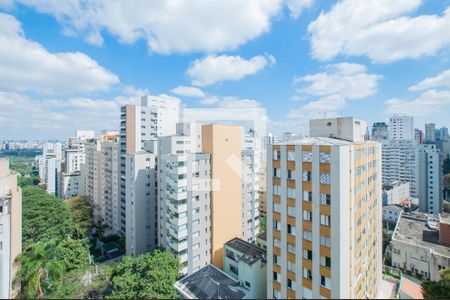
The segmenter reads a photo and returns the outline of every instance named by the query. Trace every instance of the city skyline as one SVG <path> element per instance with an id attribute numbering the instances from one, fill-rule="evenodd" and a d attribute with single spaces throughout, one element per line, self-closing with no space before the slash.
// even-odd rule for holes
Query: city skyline
<path id="1" fill-rule="evenodd" d="M 307 134 L 308 119 L 337 116 L 353 116 L 366 120 L 370 126 L 373 122 L 386 121 L 391 114 L 404 113 L 414 116 L 415 127 L 424 130 L 424 123 L 435 122 L 437 128 L 450 125 L 444 113 L 450 106 L 450 62 L 447 57 L 450 43 L 450 36 L 444 32 L 450 22 L 450 1 L 431 2 L 427 1 L 370 1 L 358 2 L 347 0 L 338 3 L 316 0 L 281 1 L 266 2 L 213 2 L 207 6 L 194 2 L 189 7 L 179 3 L 156 5 L 138 1 L 130 7 L 122 7 L 118 4 L 107 7 L 95 2 L 76 1 L 70 2 L 0 1 L 0 42 L 4 46 L 0 58 L 3 68 L 0 86 L 0 127 L 0 139 L 67 139 L 77 128 L 94 129 L 97 135 L 102 129 L 118 129 L 119 107 L 127 103 L 138 103 L 144 94 L 181 99 L 183 107 L 204 108 L 263 107 L 269 116 L 268 131 L 280 136 L 283 131 Z M 349 21 L 350 8 L 355 9 L 352 3 L 360 8 L 360 15 Z M 334 24 L 340 24 L 342 32 L 330 30 Z M 230 14 L 235 14 L 236 22 L 229 22 Z M 147 5 L 152 6 L 152 13 L 146 14 Z M 29 76 L 18 76 L 26 71 Z"/>

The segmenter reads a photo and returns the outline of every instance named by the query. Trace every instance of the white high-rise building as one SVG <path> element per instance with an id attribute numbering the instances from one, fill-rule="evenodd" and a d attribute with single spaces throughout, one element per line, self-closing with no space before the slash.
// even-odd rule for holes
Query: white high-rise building
<path id="1" fill-rule="evenodd" d="M 417 197 L 417 145 L 415 140 L 398 140 L 386 140 L 382 141 L 382 173 L 383 185 L 391 185 L 395 182 L 410 182 L 410 193 L 412 197 Z"/>
<path id="2" fill-rule="evenodd" d="M 419 208 L 421 212 L 438 215 L 442 210 L 442 202 L 443 198 L 442 191 L 442 176 L 443 172 L 442 167 L 442 156 L 439 150 L 438 151 L 435 144 L 425 144 L 424 145 L 420 145 L 418 153 L 418 185 Z"/>
<path id="3" fill-rule="evenodd" d="M 57 142 L 58 143 L 47 143 L 43 145 L 43 152 L 42 156 L 37 157 L 36 161 L 38 162 L 39 175 L 43 182 L 48 193 L 54 195 L 58 197 L 62 197 L 61 171 L 62 153 L 62 147 L 61 143 Z"/>
<path id="4" fill-rule="evenodd" d="M 22 249 L 22 195 L 21 188 L 17 186 L 17 174 L 11 172 L 9 168 L 9 162 L 7 158 L 0 158 L 0 299 L 14 299 L 18 296 L 13 294 L 13 285 L 16 269 L 14 262 L 15 258 L 21 253 Z"/>
<path id="5" fill-rule="evenodd" d="M 389 135 L 389 139 L 394 140 L 414 140 L 415 137 L 414 132 L 414 120 L 412 116 L 402 115 L 394 115 L 389 117 L 389 124 L 388 129 Z"/>
<path id="6" fill-rule="evenodd" d="M 436 140 L 436 128 L 434 123 L 429 123 L 425 124 L 425 142 L 430 143 L 434 143 Z"/>
<path id="7" fill-rule="evenodd" d="M 159 208 L 158 212 L 159 228 L 159 245 L 163 247 L 180 258 L 180 262 L 183 266 L 181 273 L 190 274 L 211 263 L 211 216 L 210 205 L 211 177 L 210 154 L 201 153 L 201 126 L 187 123 L 177 125 L 177 135 L 158 138 L 158 194 Z"/>
<path id="8" fill-rule="evenodd" d="M 154 143 L 159 136 L 167 136 L 175 134 L 180 112 L 180 102 L 178 98 L 166 97 L 143 96 L 141 100 L 141 105 L 126 105 L 121 108 L 120 139 L 119 191 L 120 203 L 119 224 L 121 233 L 125 235 L 127 242 L 127 254 L 137 255 L 145 251 L 152 250 L 157 244 L 157 225 L 156 197 L 157 193 L 155 179 L 149 173 L 154 172 L 156 156 L 156 147 Z M 144 182 L 144 186 L 148 185 L 154 190 L 143 192 L 144 187 L 126 184 L 128 183 Z M 135 227 L 146 223 L 151 221 L 151 226 L 143 229 Z M 139 234 L 149 230 L 153 231 L 144 238 Z M 144 245 L 138 245 L 138 239 L 145 239 Z M 150 207 L 144 211 L 136 210 L 140 207 Z M 139 176 L 143 174 L 150 176 L 146 179 Z M 146 213 L 145 217 L 141 215 L 132 215 Z M 129 208 L 132 204 L 135 208 Z M 133 222 L 131 225 L 126 222 Z"/>

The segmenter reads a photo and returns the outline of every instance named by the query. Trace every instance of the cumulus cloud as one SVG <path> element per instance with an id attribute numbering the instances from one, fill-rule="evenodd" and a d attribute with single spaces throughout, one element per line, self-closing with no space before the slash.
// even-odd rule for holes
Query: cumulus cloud
<path id="1" fill-rule="evenodd" d="M 0 139 L 10 139 L 19 137 L 33 139 L 37 137 L 42 138 L 65 138 L 72 135 L 74 130 L 78 128 L 92 128 L 98 132 L 103 129 L 118 129 L 120 120 L 120 106 L 127 104 L 139 104 L 142 93 L 146 91 L 129 87 L 123 90 L 122 94 L 114 98 L 110 99 L 78 97 L 72 97 L 67 99 L 53 98 L 38 100 L 16 92 L 10 92 L 0 91 L 0 129 Z M 171 97 L 166 95 L 159 95 L 153 97 Z"/>
<path id="2" fill-rule="evenodd" d="M 445 71 L 444 71 L 434 77 L 430 77 L 423 80 L 417 84 L 410 87 L 409 90 L 414 91 L 421 91 L 429 89 L 438 88 L 450 88 L 450 69 Z"/>
<path id="3" fill-rule="evenodd" d="M 29 6 L 40 12 L 53 15 L 64 28 L 64 32 L 82 36 L 86 41 L 97 45 L 102 43 L 101 32 L 107 32 L 116 37 L 123 43 L 133 43 L 140 39 L 146 40 L 149 48 L 152 52 L 168 54 L 178 52 L 217 52 L 234 49 L 270 30 L 271 20 L 280 12 L 284 2 L 280 0 L 215 0 L 205 1 L 201 0 L 177 1 L 140 0 L 126 1 L 78 0 L 17 0 L 16 2 Z"/>
<path id="4" fill-rule="evenodd" d="M 263 69 L 268 65 L 275 63 L 275 58 L 272 56 L 266 56 L 258 55 L 248 60 L 239 56 L 230 56 L 224 55 L 218 56 L 214 55 L 210 55 L 202 59 L 197 59 L 191 64 L 186 73 L 191 79 L 193 85 L 202 86 L 207 86 L 219 82 L 229 80 L 239 80 L 247 76 L 255 74 Z"/>
<path id="5" fill-rule="evenodd" d="M 188 97 L 199 97 L 197 98 L 205 97 L 205 96 L 204 92 L 200 89 L 196 87 L 182 86 L 177 86 L 177 87 L 171 90 L 171 92 L 177 95 Z"/>
<path id="6" fill-rule="evenodd" d="M 450 8 L 446 9 L 442 15 L 421 15 L 414 17 L 407 16 L 419 8 L 423 0 L 367 0 L 363 1 L 357 0 L 343 0 L 334 5 L 330 11 L 323 13 L 308 26 L 312 53 L 313 58 L 324 60 L 329 60 L 338 55 L 368 56 L 374 62 L 386 63 L 409 58 L 413 59 L 434 54 L 438 51 L 450 45 Z"/>
<path id="7" fill-rule="evenodd" d="M 84 54 L 79 52 L 50 52 L 41 45 L 26 38 L 19 22 L 11 15 L 0 13 L 0 88 L 5 90 L 16 91 L 32 91 L 44 94 L 60 94 L 85 93 L 108 90 L 113 85 L 119 82 L 118 77 L 98 64 L 95 60 Z"/>
<path id="8" fill-rule="evenodd" d="M 381 75 L 367 73 L 367 69 L 364 65 L 349 63 L 341 63 L 339 64 L 329 65 L 325 67 L 325 71 L 318 73 L 294 78 L 294 84 L 305 84 L 307 85 L 297 89 L 298 94 L 305 94 L 315 96 L 326 96 L 337 95 L 346 99 L 354 100 L 355 99 L 361 99 L 375 94 L 377 90 L 378 82 L 382 77 Z"/>
<path id="9" fill-rule="evenodd" d="M 386 108 L 385 112 L 388 114 L 404 114 L 413 115 L 419 117 L 429 116 L 435 114 L 440 113 L 449 109 L 450 107 L 450 91 L 443 91 L 431 90 L 423 93 L 417 98 L 409 101 L 396 98 L 390 99 L 386 101 Z"/>
<path id="10" fill-rule="evenodd" d="M 309 8 L 313 5 L 314 1 L 315 0 L 286 0 L 286 4 L 290 12 L 292 17 L 296 18 L 299 17 L 304 10 Z"/>

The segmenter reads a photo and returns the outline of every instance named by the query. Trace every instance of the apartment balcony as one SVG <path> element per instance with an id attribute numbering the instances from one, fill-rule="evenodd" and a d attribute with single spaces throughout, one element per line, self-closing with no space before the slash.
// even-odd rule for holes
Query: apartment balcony
<path id="1" fill-rule="evenodd" d="M 168 189 L 167 193 L 169 196 L 171 198 L 175 200 L 180 200 L 187 199 L 187 193 L 186 191 L 182 192 L 176 192 L 169 190 Z"/>
<path id="2" fill-rule="evenodd" d="M 167 236 L 167 241 L 169 245 L 173 252 L 177 252 L 178 253 L 187 250 L 187 239 L 181 242 L 169 236 L 168 238 Z"/>
<path id="3" fill-rule="evenodd" d="M 176 213 L 180 214 L 178 213 L 186 212 L 187 210 L 187 204 L 182 204 L 176 205 L 170 202 L 167 205 L 167 206 L 172 212 Z"/>
<path id="4" fill-rule="evenodd" d="M 186 229 L 179 231 L 170 227 L 169 228 L 169 234 L 175 237 L 179 240 L 181 240 L 185 238 L 187 238 L 188 233 L 187 229 Z"/>
<path id="5" fill-rule="evenodd" d="M 170 164 L 168 168 L 171 174 L 179 175 L 182 174 L 187 174 L 187 166 L 170 166 Z"/>

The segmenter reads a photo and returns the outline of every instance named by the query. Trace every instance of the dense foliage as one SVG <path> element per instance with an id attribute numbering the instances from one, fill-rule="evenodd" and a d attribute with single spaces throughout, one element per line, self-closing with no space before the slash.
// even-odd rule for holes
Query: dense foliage
<path id="1" fill-rule="evenodd" d="M 449 174 L 450 172 L 450 159 L 445 159 L 443 163 L 443 173 L 445 174 Z"/>
<path id="2" fill-rule="evenodd" d="M 34 157 L 42 154 L 42 150 L 34 149 L 15 149 L 13 150 L 0 150 L 0 157 L 17 157 L 34 158 Z"/>
<path id="3" fill-rule="evenodd" d="M 20 282 L 20 298 L 27 298 L 48 297 L 52 296 L 59 297 L 65 296 L 66 286 L 65 281 L 74 274 L 82 275 L 89 265 L 91 260 L 86 239 L 78 239 L 79 225 L 73 222 L 71 209 L 62 201 L 46 193 L 46 191 L 36 186 L 28 186 L 23 189 L 22 207 L 23 213 L 23 252 L 17 259 L 20 265 L 17 277 Z"/>
<path id="4" fill-rule="evenodd" d="M 114 267 L 111 278 L 111 284 L 112 292 L 109 298 L 126 298 L 167 299 L 180 298 L 173 286 L 179 276 L 180 265 L 178 259 L 174 257 L 169 253 L 157 249 L 150 254 L 146 253 L 134 258 L 126 257 Z"/>
<path id="5" fill-rule="evenodd" d="M 425 299 L 450 299 L 450 268 L 446 268 L 440 272 L 441 281 L 428 281 L 421 283 L 424 291 L 424 295 Z"/>
<path id="6" fill-rule="evenodd" d="M 25 249 L 32 244 L 38 242 L 45 242 L 50 240 L 54 240 L 58 241 L 72 237 L 75 230 L 75 226 L 71 216 L 70 208 L 61 201 L 50 195 L 44 190 L 38 187 L 29 186 L 22 189 L 23 197 L 22 201 L 23 203 L 23 227 L 22 231 L 23 239 L 23 248 Z"/>
<path id="7" fill-rule="evenodd" d="M 76 224 L 76 230 L 77 230 L 76 234 L 80 237 L 85 235 L 90 227 L 94 225 L 93 222 L 93 213 L 92 208 L 88 201 L 83 197 L 77 196 L 69 199 L 65 200 L 65 204 L 70 208 L 72 215 L 73 222 Z"/>
<path id="8" fill-rule="evenodd" d="M 259 228 L 261 232 L 266 232 L 267 230 L 267 221 L 266 217 L 262 216 L 260 216 L 259 223 Z"/>

